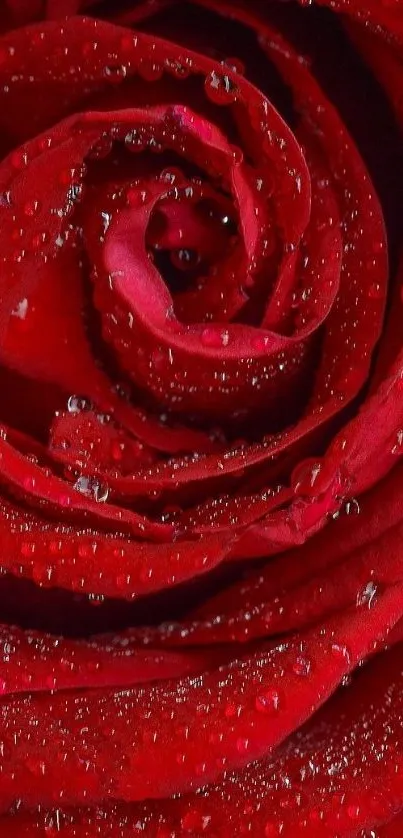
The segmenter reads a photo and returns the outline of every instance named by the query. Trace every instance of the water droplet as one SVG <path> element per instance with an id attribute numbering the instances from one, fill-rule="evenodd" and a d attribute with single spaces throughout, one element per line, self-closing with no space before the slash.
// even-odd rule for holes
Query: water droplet
<path id="1" fill-rule="evenodd" d="M 158 140 L 155 136 L 150 136 L 148 139 L 147 146 L 149 150 L 155 153 L 159 153 L 163 151 L 163 145 Z"/>
<path id="2" fill-rule="evenodd" d="M 140 189 L 135 187 L 131 187 L 126 194 L 126 200 L 128 205 L 133 208 L 144 206 L 147 202 L 149 198 L 149 192 L 145 189 Z"/>
<path id="3" fill-rule="evenodd" d="M 294 673 L 298 676 L 306 676 L 310 673 L 311 669 L 311 661 L 307 658 L 299 656 L 295 661 L 292 667 Z"/>
<path id="4" fill-rule="evenodd" d="M 25 759 L 25 764 L 28 770 L 29 771 L 36 776 L 44 775 L 46 770 L 46 766 L 43 761 L 34 757 L 29 757 Z"/>
<path id="5" fill-rule="evenodd" d="M 259 713 L 269 715 L 278 711 L 280 703 L 280 695 L 276 689 L 269 689 L 264 693 L 260 694 L 256 697 L 255 704 L 256 709 Z"/>
<path id="6" fill-rule="evenodd" d="M 48 150 L 52 147 L 53 143 L 53 138 L 48 136 L 47 136 L 40 138 L 38 141 L 38 149 L 42 152 L 44 152 Z"/>
<path id="7" fill-rule="evenodd" d="M 103 159 L 109 155 L 111 151 L 113 143 L 112 139 L 109 134 L 105 134 L 100 137 L 98 141 L 95 142 L 88 154 L 88 157 L 97 160 Z"/>
<path id="8" fill-rule="evenodd" d="M 96 501 L 98 503 L 104 503 L 107 501 L 109 494 L 109 490 L 107 486 L 99 481 L 97 478 L 81 475 L 74 484 L 74 489 L 89 498 Z"/>
<path id="9" fill-rule="evenodd" d="M 29 558 L 27 557 L 31 557 L 34 554 L 36 546 L 34 542 L 22 542 L 20 547 L 20 551 L 23 556 Z"/>
<path id="10" fill-rule="evenodd" d="M 125 450 L 126 446 L 125 442 L 124 442 L 117 439 L 112 441 L 111 446 L 111 455 L 112 459 L 116 462 L 121 462 L 124 455 Z"/>
<path id="11" fill-rule="evenodd" d="M 104 603 L 105 599 L 104 595 L 100 594 L 96 594 L 94 593 L 88 595 L 88 600 L 91 605 L 95 607 L 101 606 Z"/>
<path id="12" fill-rule="evenodd" d="M 6 191 L 2 193 L 0 193 L 0 207 L 10 207 L 12 204 L 11 192 L 10 191 Z"/>
<path id="13" fill-rule="evenodd" d="M 375 300 L 379 299 L 383 299 L 385 295 L 384 286 L 379 283 L 374 282 L 369 286 L 368 290 L 368 294 L 369 298 Z M 373 260 L 366 266 L 369 268 L 373 267 Z"/>
<path id="14" fill-rule="evenodd" d="M 83 193 L 83 185 L 79 183 L 75 183 L 70 185 L 66 195 L 68 202 L 73 203 L 77 202 L 82 197 Z"/>
<path id="15" fill-rule="evenodd" d="M 24 204 L 23 210 L 25 215 L 29 217 L 33 217 L 37 215 L 40 211 L 41 206 L 39 200 L 32 200 L 34 201 L 29 201 Z"/>
<path id="16" fill-rule="evenodd" d="M 249 749 L 250 743 L 248 738 L 240 737 L 239 737 L 236 742 L 236 747 L 239 754 L 243 754 L 247 753 Z"/>
<path id="17" fill-rule="evenodd" d="M 28 163 L 28 154 L 23 150 L 15 150 L 10 156 L 11 163 L 13 167 L 19 170 L 25 168 Z"/>
<path id="18" fill-rule="evenodd" d="M 132 153 L 137 153 L 141 152 L 145 149 L 147 144 L 147 140 L 143 132 L 134 129 L 126 133 L 124 140 L 125 147 Z M 138 188 L 136 191 L 139 192 Z"/>
<path id="19" fill-rule="evenodd" d="M 105 66 L 103 73 L 104 76 L 110 83 L 114 84 L 119 83 L 124 80 L 127 74 L 127 70 L 126 66 L 119 64 L 114 65 L 109 65 Z"/>
<path id="20" fill-rule="evenodd" d="M 37 250 L 41 250 L 44 244 L 46 244 L 50 239 L 50 235 L 46 230 L 41 232 L 37 232 L 33 235 L 32 240 L 32 246 Z"/>
<path id="21" fill-rule="evenodd" d="M 108 230 L 111 222 L 112 216 L 110 213 L 103 211 L 100 212 L 101 218 L 103 231 L 104 235 Z"/>
<path id="22" fill-rule="evenodd" d="M 130 401 L 131 395 L 131 388 L 129 384 L 124 382 L 119 382 L 113 386 L 113 392 L 120 398 L 125 401 Z"/>
<path id="23" fill-rule="evenodd" d="M 11 315 L 21 320 L 25 320 L 28 312 L 29 307 L 29 303 L 27 298 L 23 298 L 16 306 L 12 311 Z"/>
<path id="24" fill-rule="evenodd" d="M 228 346 L 229 341 L 230 337 L 228 330 L 220 330 L 216 328 L 208 327 L 203 330 L 201 336 L 201 340 L 203 345 L 207 347 L 215 348 L 219 348 Z"/>
<path id="25" fill-rule="evenodd" d="M 229 57 L 220 63 L 224 66 L 236 73 L 243 75 L 245 71 L 245 65 L 236 57 Z"/>
<path id="26" fill-rule="evenodd" d="M 3 47 L 0 50 L 0 64 L 6 63 L 6 62 L 10 60 L 10 57 L 13 57 L 15 53 L 15 48 L 11 46 L 7 48 Z"/>
<path id="27" fill-rule="evenodd" d="M 351 516 L 356 516 L 360 514 L 360 506 L 358 501 L 356 498 L 352 498 L 345 501 L 343 506 L 343 510 L 346 515 Z"/>
<path id="28" fill-rule="evenodd" d="M 356 600 L 357 606 L 363 606 L 367 605 L 371 609 L 375 603 L 378 591 L 377 586 L 373 580 L 370 580 L 360 592 L 357 596 Z"/>
<path id="29" fill-rule="evenodd" d="M 173 58 L 167 57 L 164 63 L 168 71 L 173 75 L 178 78 L 184 78 L 188 76 L 190 71 L 189 64 L 185 64 L 183 61 Z"/>
<path id="30" fill-rule="evenodd" d="M 209 828 L 211 820 L 211 816 L 203 814 L 195 808 L 194 810 L 190 810 L 181 818 L 181 826 L 186 832 L 199 834 Z"/>
<path id="31" fill-rule="evenodd" d="M 171 261 L 174 267 L 178 268 L 180 270 L 191 270 L 197 267 L 200 261 L 200 257 L 197 251 L 191 249 L 183 248 L 176 251 L 172 251 L 171 256 Z"/>
<path id="32" fill-rule="evenodd" d="M 317 496 L 320 492 L 320 479 L 322 467 L 320 463 L 313 461 L 304 461 L 295 468 L 291 480 L 292 488 L 296 494 L 308 496 Z"/>
<path id="33" fill-rule="evenodd" d="M 229 215 L 226 213 L 220 215 L 219 220 L 221 225 L 226 228 L 235 228 L 235 222 L 233 218 Z"/>
<path id="34" fill-rule="evenodd" d="M 243 162 L 244 154 L 242 150 L 239 146 L 235 145 L 231 145 L 230 148 L 232 156 L 233 162 L 236 166 Z M 230 217 L 225 214 L 222 218 L 222 222 L 224 225 L 230 222 Z M 226 221 L 228 217 L 228 222 Z"/>
<path id="35" fill-rule="evenodd" d="M 392 454 L 399 456 L 403 453 L 403 429 L 399 429 L 396 435 L 396 439 L 392 449 Z"/>
<path id="36" fill-rule="evenodd" d="M 23 483 L 24 489 L 29 492 L 34 491 L 36 487 L 36 478 L 31 476 L 27 476 L 29 477 L 24 478 Z"/>
<path id="37" fill-rule="evenodd" d="M 263 335 L 258 335 L 253 338 L 252 343 L 253 347 L 260 352 L 266 351 L 270 343 L 270 337 Z"/>
<path id="38" fill-rule="evenodd" d="M 346 645 L 341 643 L 332 643 L 331 647 L 331 651 L 332 655 L 336 658 L 341 659 L 347 663 L 345 664 L 350 664 L 351 660 L 351 656 L 350 651 Z"/>
<path id="39" fill-rule="evenodd" d="M 161 79 L 163 72 L 163 67 L 158 63 L 154 61 L 146 59 L 142 59 L 139 64 L 138 69 L 139 75 L 146 81 L 152 82 Z"/>
<path id="40" fill-rule="evenodd" d="M 92 410 L 92 404 L 90 400 L 85 397 L 77 395 L 73 395 L 69 397 L 67 404 L 67 409 L 69 413 L 74 414 L 79 414 L 79 413 Z"/>
<path id="41" fill-rule="evenodd" d="M 170 168 L 164 168 L 160 173 L 158 179 L 163 182 L 171 185 L 175 183 L 176 180 L 182 178 L 182 173 L 180 169 Z"/>
<path id="42" fill-rule="evenodd" d="M 207 77 L 205 83 L 205 89 L 208 97 L 214 104 L 223 105 L 227 105 L 231 104 L 236 100 L 238 92 L 238 86 L 228 73 L 220 73 L 213 70 Z"/>

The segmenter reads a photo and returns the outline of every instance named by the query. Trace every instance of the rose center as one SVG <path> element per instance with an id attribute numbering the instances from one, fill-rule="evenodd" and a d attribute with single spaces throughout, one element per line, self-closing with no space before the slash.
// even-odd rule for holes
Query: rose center
<path id="1" fill-rule="evenodd" d="M 165 174 L 170 180 L 169 189 L 156 205 L 151 215 L 146 235 L 147 249 L 173 297 L 189 291 L 201 291 L 208 276 L 213 272 L 218 272 L 220 264 L 226 261 L 237 241 L 237 226 L 234 216 L 234 210 L 228 198 L 205 187 L 201 183 L 189 181 L 178 186 L 174 185 L 176 176 L 174 172 Z"/>

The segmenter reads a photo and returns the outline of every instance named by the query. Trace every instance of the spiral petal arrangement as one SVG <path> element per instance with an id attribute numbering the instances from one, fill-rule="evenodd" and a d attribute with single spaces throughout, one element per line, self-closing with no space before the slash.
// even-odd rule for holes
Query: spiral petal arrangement
<path id="1" fill-rule="evenodd" d="M 403 610 L 402 532 L 403 377 L 401 224 L 398 211 L 402 185 L 403 6 L 400 0 L 267 2 L 200 0 L 192 2 L 9 2 L 1 20 L 0 57 L 0 483 L 0 836 L 153 836 L 360 838 L 401 835 L 403 805 L 402 670 Z"/>

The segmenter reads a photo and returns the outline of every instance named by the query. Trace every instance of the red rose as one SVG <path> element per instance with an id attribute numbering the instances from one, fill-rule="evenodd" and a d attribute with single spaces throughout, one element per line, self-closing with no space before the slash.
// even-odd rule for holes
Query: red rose
<path id="1" fill-rule="evenodd" d="M 0 145 L 0 463 L 1 501 L 0 836 L 101 836 L 305 838 L 400 837 L 403 826 L 403 619 L 403 465 L 402 237 L 403 7 L 401 0 L 268 2 L 233 0 L 102 2 L 7 0 L 0 19 Z"/>

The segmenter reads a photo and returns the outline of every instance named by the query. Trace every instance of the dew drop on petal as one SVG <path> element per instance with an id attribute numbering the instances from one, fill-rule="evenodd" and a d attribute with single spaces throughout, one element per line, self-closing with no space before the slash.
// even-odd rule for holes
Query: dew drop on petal
<path id="1" fill-rule="evenodd" d="M 265 715 L 269 715 L 278 711 L 280 704 L 280 695 L 276 689 L 270 689 L 265 692 L 258 695 L 255 700 L 255 705 L 256 709 L 260 714 Z"/>
<path id="2" fill-rule="evenodd" d="M 392 454 L 399 456 L 403 453 L 403 429 L 399 429 L 396 435 L 395 441 L 392 448 Z"/>
<path id="3" fill-rule="evenodd" d="M 105 66 L 103 73 L 105 79 L 112 84 L 117 84 L 124 80 L 127 74 L 127 69 L 125 65 L 117 64 L 115 65 L 109 65 Z"/>
<path id="4" fill-rule="evenodd" d="M 200 261 L 200 257 L 197 251 L 186 248 L 182 248 L 171 253 L 171 261 L 174 267 L 180 270 L 192 270 L 196 268 Z"/>
<path id="5" fill-rule="evenodd" d="M 173 75 L 178 78 L 184 78 L 188 76 L 190 71 L 189 65 L 186 65 L 183 61 L 173 58 L 167 57 L 164 62 L 164 67 Z"/>
<path id="6" fill-rule="evenodd" d="M 180 169 L 176 169 L 173 167 L 171 168 L 166 168 L 161 171 L 158 178 L 161 182 L 173 185 L 177 179 L 182 177 L 182 173 Z"/>
<path id="7" fill-rule="evenodd" d="M 360 514 L 360 504 L 356 498 L 352 498 L 345 501 L 343 506 L 343 510 L 346 515 L 351 516 L 356 516 Z"/>
<path id="8" fill-rule="evenodd" d="M 102 605 L 105 600 L 105 596 L 101 594 L 97 594 L 93 593 L 95 594 L 89 594 L 88 596 L 88 600 L 90 604 L 94 607 L 98 607 Z"/>
<path id="9" fill-rule="evenodd" d="M 119 440 L 113 440 L 110 447 L 111 455 L 112 459 L 118 463 L 122 461 L 126 447 L 125 443 Z"/>
<path id="10" fill-rule="evenodd" d="M 6 191 L 1 193 L 0 194 L 0 207 L 10 207 L 12 204 L 11 192 L 10 191 Z"/>
<path id="11" fill-rule="evenodd" d="M 220 330 L 216 328 L 206 327 L 203 331 L 201 335 L 201 342 L 205 347 L 218 348 L 224 347 L 228 346 L 230 338 L 228 330 Z"/>
<path id="12" fill-rule="evenodd" d="M 296 494 L 310 496 L 316 496 L 319 492 L 319 479 L 321 475 L 321 464 L 317 462 L 307 461 L 303 462 L 294 469 L 291 480 L 293 489 Z"/>
<path id="13" fill-rule="evenodd" d="M 350 804 L 347 808 L 347 813 L 350 819 L 355 820 L 359 819 L 360 811 L 360 806 L 357 804 Z"/>
<path id="14" fill-rule="evenodd" d="M 111 151 L 113 143 L 112 139 L 109 134 L 103 134 L 94 144 L 88 154 L 88 157 L 97 160 L 103 159 L 109 155 Z"/>
<path id="15" fill-rule="evenodd" d="M 149 193 L 144 189 L 139 189 L 132 187 L 127 191 L 126 196 L 126 200 L 128 205 L 133 208 L 140 207 L 145 205 L 149 199 Z"/>
<path id="16" fill-rule="evenodd" d="M 74 489 L 85 496 L 99 503 L 105 503 L 108 499 L 109 495 L 109 491 L 108 487 L 96 478 L 80 475 L 74 485 Z"/>
<path id="17" fill-rule="evenodd" d="M 186 833 L 199 835 L 201 833 L 207 830 L 211 821 L 211 816 L 205 815 L 196 809 L 194 810 L 190 810 L 181 818 L 181 827 Z"/>
<path id="18" fill-rule="evenodd" d="M 37 215 L 40 211 L 41 207 L 40 203 L 37 199 L 32 201 L 29 201 L 24 204 L 23 210 L 25 215 L 29 217 L 33 217 Z"/>
<path id="19" fill-rule="evenodd" d="M 35 490 L 36 486 L 36 478 L 34 477 L 29 476 L 25 478 L 24 477 L 23 483 L 24 489 L 29 492 Z"/>
<path id="20" fill-rule="evenodd" d="M 163 72 L 163 67 L 158 63 L 154 61 L 147 59 L 142 59 L 139 64 L 138 69 L 139 75 L 146 81 L 152 82 L 153 81 L 157 81 L 162 78 Z"/>
<path id="21" fill-rule="evenodd" d="M 137 153 L 141 152 L 146 148 L 147 142 L 146 137 L 143 132 L 134 129 L 126 133 L 124 140 L 124 143 L 127 150 L 133 153 Z"/>
<path id="22" fill-rule="evenodd" d="M 232 156 L 233 162 L 236 166 L 243 162 L 244 154 L 242 150 L 239 146 L 235 145 L 231 145 L 230 148 Z M 229 225 L 231 222 L 231 218 L 228 214 L 224 214 L 221 219 L 221 223 L 225 226 Z"/>
<path id="23" fill-rule="evenodd" d="M 32 245 L 35 250 L 41 251 L 42 247 L 50 240 L 50 235 L 46 230 L 41 232 L 37 232 L 33 235 L 32 240 Z"/>
<path id="24" fill-rule="evenodd" d="M 19 170 L 25 168 L 28 164 L 28 154 L 24 150 L 20 149 L 13 152 L 10 156 L 10 160 L 13 167 Z"/>
<path id="25" fill-rule="evenodd" d="M 310 674 L 311 668 L 311 661 L 307 658 L 302 656 L 298 656 L 294 663 L 292 667 L 294 673 L 298 676 L 306 676 Z"/>
<path id="26" fill-rule="evenodd" d="M 78 414 L 82 412 L 89 411 L 92 409 L 92 404 L 90 400 L 85 397 L 77 395 L 71 395 L 68 400 L 67 405 L 67 409 L 69 413 L 74 414 Z"/>
<path id="27" fill-rule="evenodd" d="M 238 88 L 236 84 L 233 80 L 230 75 L 213 70 L 207 77 L 205 83 L 205 90 L 208 97 L 214 104 L 223 105 L 228 105 L 234 102 L 237 98 Z"/>
<path id="28" fill-rule="evenodd" d="M 370 286 L 368 290 L 368 296 L 372 299 L 376 300 L 377 299 L 383 299 L 385 294 L 383 286 L 379 283 L 374 282 Z M 368 267 L 370 270 L 373 266 L 373 262 L 369 262 Z"/>
<path id="29" fill-rule="evenodd" d="M 223 67 L 226 67 L 236 73 L 243 75 L 245 72 L 245 66 L 241 60 L 236 57 L 227 57 L 222 63 Z"/>
<path id="30" fill-rule="evenodd" d="M 257 335 L 253 340 L 253 346 L 257 351 L 262 352 L 266 351 L 268 347 L 270 342 L 270 338 L 264 335 Z"/>
<path id="31" fill-rule="evenodd" d="M 236 742 L 236 747 L 239 754 L 245 754 L 247 753 L 249 749 L 250 743 L 248 739 L 243 737 L 239 737 Z"/>
<path id="32" fill-rule="evenodd" d="M 351 656 L 350 651 L 346 645 L 342 643 L 335 643 L 337 642 L 331 644 L 331 652 L 334 657 L 340 659 L 344 660 L 348 665 L 351 660 Z"/>
<path id="33" fill-rule="evenodd" d="M 21 555 L 28 558 L 34 554 L 36 546 L 34 542 L 24 541 L 21 544 L 20 549 Z"/>
<path id="34" fill-rule="evenodd" d="M 358 594 L 356 600 L 357 606 L 366 606 L 371 609 L 375 603 L 378 591 L 377 586 L 372 579 L 365 586 Z"/>
<path id="35" fill-rule="evenodd" d="M 29 303 L 27 298 L 23 298 L 15 307 L 11 312 L 11 315 L 21 320 L 25 320 L 29 309 Z"/>

